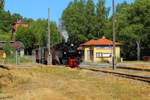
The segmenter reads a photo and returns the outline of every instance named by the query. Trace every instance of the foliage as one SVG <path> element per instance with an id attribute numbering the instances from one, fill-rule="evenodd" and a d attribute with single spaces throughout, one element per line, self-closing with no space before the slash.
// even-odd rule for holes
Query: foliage
<path id="1" fill-rule="evenodd" d="M 10 57 L 13 51 L 13 49 L 10 43 L 10 41 L 7 41 L 3 48 L 4 52 L 5 52 L 7 57 Z"/>
<path id="2" fill-rule="evenodd" d="M 150 29 L 150 0 L 135 0 L 134 2 L 129 4 L 125 1 L 122 3 L 117 5 L 116 12 L 116 39 L 123 44 L 122 49 L 122 56 L 125 58 L 130 59 L 135 59 L 137 54 L 136 51 L 137 46 L 139 47 L 138 52 L 141 48 L 142 51 L 141 56 L 148 55 L 150 54 L 150 33 L 149 35 Z M 105 0 L 99 0 L 95 5 L 93 1 L 94 0 L 73 0 L 64 11 L 62 15 L 63 24 L 66 28 L 69 34 L 69 40 L 73 42 L 80 43 L 84 42 L 88 40 L 100 38 L 100 37 L 105 36 L 110 39 L 112 39 L 112 16 L 108 16 L 110 8 L 105 7 Z"/>
<path id="3" fill-rule="evenodd" d="M 96 36 L 100 38 L 101 37 L 105 35 L 106 37 L 108 33 L 112 33 L 107 31 L 111 30 L 109 28 L 109 24 L 110 24 L 108 16 L 109 14 L 110 8 L 106 8 L 105 5 L 105 0 L 98 0 L 98 2 L 96 6 L 96 22 L 97 20 L 96 25 L 97 23 L 96 28 L 97 35 Z"/>
<path id="4" fill-rule="evenodd" d="M 117 26 L 118 40 L 125 44 L 123 51 L 124 57 L 129 58 L 135 58 L 136 56 L 136 51 L 137 45 L 136 47 L 136 42 L 139 42 L 140 44 L 140 49 L 142 49 L 142 56 L 147 55 L 148 55 L 148 48 L 150 49 L 148 46 L 150 42 L 148 41 L 150 37 L 149 36 L 150 29 L 149 25 L 150 26 L 149 22 L 150 22 L 149 16 L 150 5 L 150 1 L 148 0 L 135 0 L 135 2 L 131 4 L 127 4 L 126 2 L 123 3 L 118 5 L 117 8 Z M 144 44 L 147 44 L 147 46 L 144 46 Z M 126 41 L 127 40 L 129 41 Z"/>
<path id="5" fill-rule="evenodd" d="M 5 34 L 0 34 L 0 41 L 6 41 L 10 40 L 10 33 L 3 33 Z"/>
<path id="6" fill-rule="evenodd" d="M 4 6 L 5 0 L 0 0 L 0 10 L 3 10 Z"/>
<path id="7" fill-rule="evenodd" d="M 3 34 L 5 32 L 9 32 L 11 28 L 11 15 L 9 11 L 0 11 L 0 34 Z"/>
<path id="8" fill-rule="evenodd" d="M 30 29 L 24 27 L 20 27 L 17 32 L 16 39 L 17 41 L 21 41 L 25 46 L 27 48 L 33 48 L 33 46 L 35 42 L 36 39 L 35 36 Z"/>
<path id="9" fill-rule="evenodd" d="M 106 29 L 106 24 L 108 24 L 108 15 L 109 9 L 105 7 L 105 0 L 99 0 L 96 6 L 93 0 L 86 0 L 88 1 L 82 0 L 73 0 L 64 11 L 62 15 L 63 25 L 65 27 L 69 34 L 69 40 L 72 42 L 78 43 L 78 44 L 92 39 L 96 39 L 102 36 L 103 36 L 106 31 L 104 33 L 104 29 Z"/>
<path id="10" fill-rule="evenodd" d="M 106 7 L 105 4 L 105 0 L 100 0 L 96 3 L 94 3 L 94 0 L 72 0 L 67 7 L 63 12 L 61 19 L 62 19 L 62 26 L 66 29 L 69 34 L 69 41 L 67 42 L 73 42 L 77 44 L 78 45 L 89 40 L 101 38 L 102 36 L 106 36 L 107 38 L 112 39 L 112 17 L 110 13 L 109 14 L 110 8 Z M 117 5 L 116 12 L 116 40 L 122 43 L 122 49 L 121 53 L 124 58 L 129 60 L 131 59 L 135 59 L 137 54 L 136 51 L 137 46 L 136 42 L 140 43 L 141 55 L 143 56 L 150 55 L 150 0 L 136 0 L 132 3 L 128 4 L 128 3 L 124 1 L 123 3 Z M 47 42 L 47 35 L 48 31 L 47 26 L 47 20 L 43 19 L 35 20 L 28 18 L 24 18 L 19 14 L 12 14 L 8 11 L 3 10 L 2 8 L 4 7 L 4 2 L 0 4 L 1 8 L 0 9 L 0 40 L 9 40 L 9 36 L 11 32 L 11 24 L 15 22 L 16 22 L 17 19 L 23 19 L 24 23 L 28 23 L 30 25 L 28 28 L 24 28 L 20 27 L 17 33 L 17 40 L 21 41 L 25 44 L 26 48 L 31 49 L 34 47 L 34 43 L 37 42 L 42 46 L 46 46 Z M 51 22 L 51 44 L 55 44 L 60 43 L 61 39 L 60 40 L 61 37 L 56 24 L 55 22 Z"/>
<path id="11" fill-rule="evenodd" d="M 20 27 L 17 31 L 16 40 L 23 42 L 26 48 L 31 48 L 31 49 L 33 48 L 35 43 L 39 43 L 40 46 L 45 46 L 47 45 L 48 35 L 47 37 L 48 33 L 47 27 L 48 23 L 47 20 L 43 20 L 39 19 L 40 20 L 34 21 L 32 22 L 28 28 L 22 27 Z M 51 23 L 51 27 L 50 25 L 51 33 L 51 44 L 58 44 L 60 41 L 60 34 L 57 28 L 56 23 L 52 22 Z"/>

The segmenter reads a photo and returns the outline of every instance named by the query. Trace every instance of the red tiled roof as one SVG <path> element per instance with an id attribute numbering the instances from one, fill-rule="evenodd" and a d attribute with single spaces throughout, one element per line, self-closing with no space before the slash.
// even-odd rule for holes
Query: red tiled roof
<path id="1" fill-rule="evenodd" d="M 21 26 L 25 27 L 29 27 L 29 24 L 15 24 L 13 27 L 13 28 L 15 31 Z"/>
<path id="2" fill-rule="evenodd" d="M 109 40 L 104 37 L 102 38 L 97 40 L 93 40 L 86 42 L 80 45 L 84 46 L 97 45 L 113 45 L 113 41 Z M 119 42 L 115 42 L 115 45 L 120 45 L 120 43 Z"/>

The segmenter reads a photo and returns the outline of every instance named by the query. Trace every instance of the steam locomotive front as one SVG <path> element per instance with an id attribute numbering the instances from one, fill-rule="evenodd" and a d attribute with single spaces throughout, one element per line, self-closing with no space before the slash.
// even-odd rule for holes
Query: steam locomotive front
<path id="1" fill-rule="evenodd" d="M 68 67 L 79 67 L 80 63 L 80 58 L 79 53 L 80 55 L 79 50 L 78 52 L 74 46 L 74 44 L 69 45 L 71 46 L 66 45 L 65 49 L 64 47 L 63 56 L 63 60 L 64 64 Z"/>

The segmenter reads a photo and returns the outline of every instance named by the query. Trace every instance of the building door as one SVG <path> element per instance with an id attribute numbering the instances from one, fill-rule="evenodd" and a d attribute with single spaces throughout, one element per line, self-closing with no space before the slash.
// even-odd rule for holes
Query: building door
<path id="1" fill-rule="evenodd" d="M 93 59 L 93 50 L 88 50 L 87 53 L 87 60 L 92 61 Z"/>

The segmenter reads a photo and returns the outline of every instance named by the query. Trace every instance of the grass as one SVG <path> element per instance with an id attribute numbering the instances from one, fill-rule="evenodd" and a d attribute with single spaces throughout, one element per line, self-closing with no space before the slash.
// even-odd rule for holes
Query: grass
<path id="1" fill-rule="evenodd" d="M 148 61 L 126 61 L 118 64 L 122 64 L 122 66 L 133 67 L 133 68 L 137 68 L 150 69 L 150 62 Z"/>
<path id="2" fill-rule="evenodd" d="M 5 59 L 5 64 L 16 64 L 16 58 L 14 57 L 9 57 Z M 32 58 L 28 58 L 28 59 L 24 57 L 19 57 L 19 63 L 27 63 L 32 62 Z M 1 59 L 0 63 L 2 63 L 0 64 L 4 63 L 4 59 Z"/>
<path id="3" fill-rule="evenodd" d="M 0 39 L 1 41 L 5 41 L 10 40 L 10 38 L 11 34 L 7 34 L 9 33 L 5 34 L 0 34 Z"/>
<path id="4" fill-rule="evenodd" d="M 149 62 L 150 64 L 150 61 L 124 61 L 120 63 L 148 63 Z"/>
<path id="5" fill-rule="evenodd" d="M 128 79 L 101 73 L 97 73 L 85 70 L 81 70 L 66 68 L 59 66 L 60 67 L 54 66 L 42 66 L 44 67 L 36 68 L 14 68 L 10 70 L 6 70 L 0 69 L 0 87 L 0 98 L 3 97 L 13 97 L 4 100 L 58 100 L 149 100 L 150 96 L 150 84 L 143 82 Z"/>

